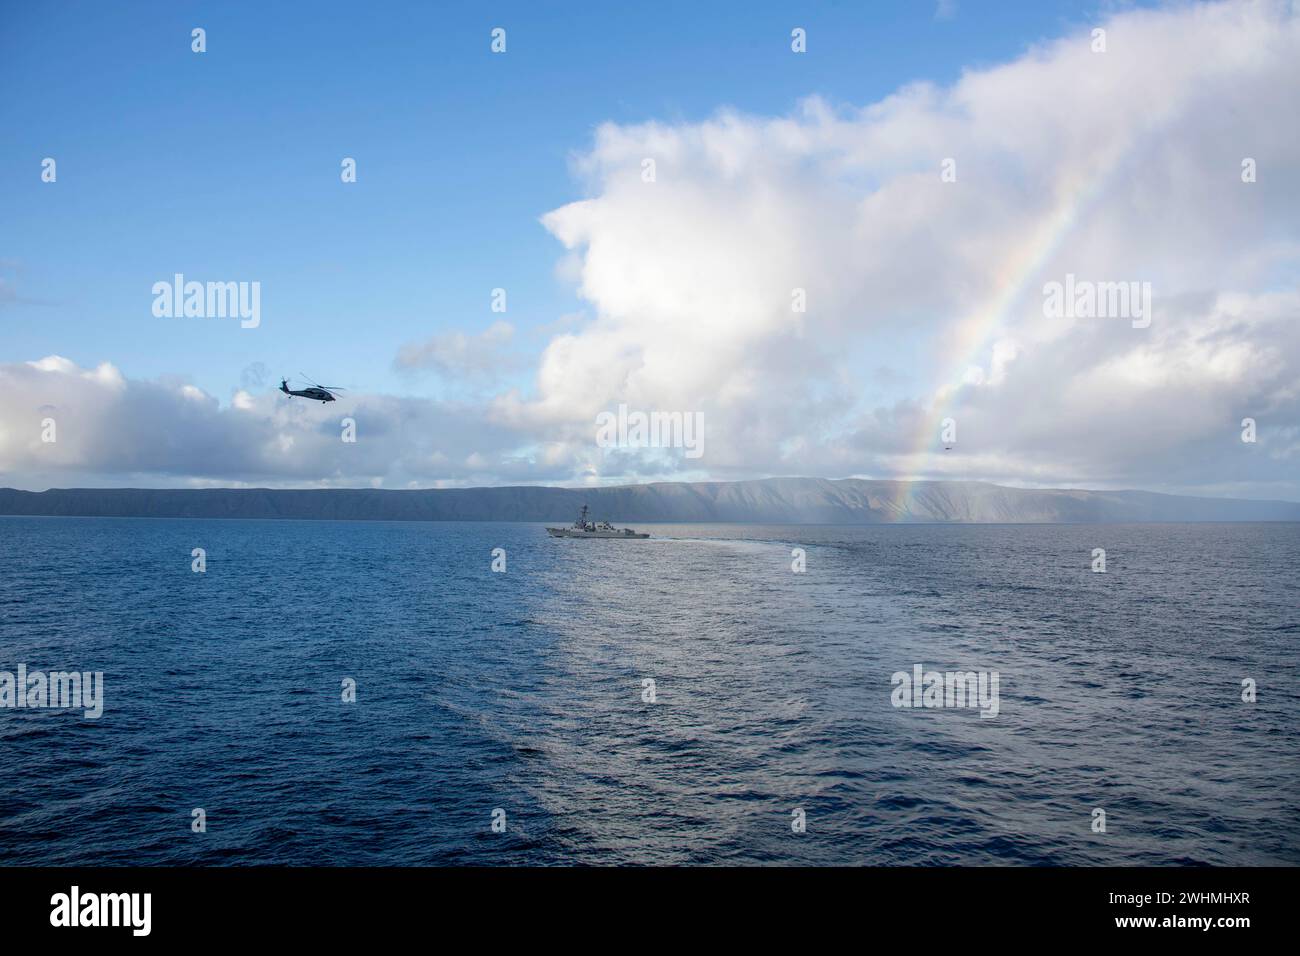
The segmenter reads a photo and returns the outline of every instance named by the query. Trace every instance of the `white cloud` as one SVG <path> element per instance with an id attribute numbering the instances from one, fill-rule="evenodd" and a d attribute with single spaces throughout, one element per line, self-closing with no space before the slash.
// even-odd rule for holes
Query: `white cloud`
<path id="1" fill-rule="evenodd" d="M 1300 265 L 1300 134 L 1288 101 L 1300 82 L 1300 21 L 1286 4 L 1258 3 L 1124 13 L 1107 22 L 1108 53 L 1092 53 L 1086 30 L 1032 51 L 1011 64 L 966 74 L 951 89 L 919 84 L 859 110 L 841 111 L 813 98 L 791 117 L 763 118 L 724 112 L 701 124 L 604 125 L 577 165 L 592 195 L 546 215 L 543 223 L 581 260 L 579 290 L 595 317 L 585 331 L 556 338 L 542 357 L 535 398 L 502 401 L 501 413 L 521 422 L 581 421 L 621 400 L 640 407 L 702 409 L 712 422 L 706 464 L 717 472 L 931 474 L 1065 482 L 1216 481 L 1226 469 L 1196 459 L 1206 443 L 1233 452 L 1239 419 L 1254 410 L 1275 429 L 1296 422 L 1295 400 L 1285 400 L 1300 354 L 1286 319 L 1295 302 L 1272 294 Z M 1096 281 L 1149 281 L 1158 317 L 1149 330 L 1116 320 L 1047 320 L 1042 313 L 1041 285 L 1070 273 Z M 862 356 L 900 346 L 924 388 L 890 408 L 863 409 Z M 962 455 L 945 456 L 937 446 L 939 415 L 963 420 Z M 1239 476 L 1269 488 L 1280 477 L 1239 461 Z M 1249 155 L 1269 174 L 1243 184 L 1241 161 Z M 808 313 L 791 313 L 791 289 L 807 289 Z M 957 182 L 941 182 L 941 161 L 955 159 Z M 642 181 L 641 160 L 655 158 L 656 180 Z M 1107 412 L 1114 404 L 1127 410 L 1121 423 Z"/>
<path id="2" fill-rule="evenodd" d="M 25 476 L 66 473 L 183 475 L 198 480 L 370 483 L 573 481 L 669 475 L 688 463 L 720 478 L 772 474 L 943 476 L 1050 484 L 1123 485 L 1300 497 L 1293 466 L 1300 422 L 1297 276 L 1300 272 L 1300 133 L 1292 101 L 1300 83 L 1300 18 L 1287 3 L 1242 3 L 1124 12 L 1106 20 L 1107 53 L 1093 53 L 1085 29 L 994 68 L 968 71 L 952 87 L 912 84 L 879 102 L 848 110 L 811 97 L 789 116 L 756 118 L 724 110 L 704 122 L 601 126 L 575 164 L 587 197 L 543 216 L 581 297 L 583 319 L 556 330 L 538 359 L 534 387 L 458 404 L 354 395 L 336 408 L 284 403 L 245 384 L 230 409 L 159 383 L 125 382 L 57 360 L 0 369 L 0 469 Z M 704 459 L 687 463 L 594 449 L 594 416 L 621 403 L 645 410 L 702 410 L 708 423 Z M 1150 281 L 1156 314 L 1147 330 L 1116 319 L 1048 319 L 1043 316 L 1041 286 L 1071 273 L 1093 281 Z M 403 348 L 396 366 L 486 383 L 514 343 L 512 327 L 501 323 L 480 334 L 443 334 Z M 12 426 L 46 402 L 78 416 L 89 430 L 55 454 Z M 336 420 L 345 407 L 365 411 L 356 447 L 338 443 Z M 938 443 L 939 418 L 957 418 L 960 438 L 951 454 Z M 1259 421 L 1260 445 L 1242 446 L 1238 423 L 1248 415 Z M 1258 164 L 1258 182 L 1241 182 L 1241 162 L 1249 156 Z M 791 311 L 794 289 L 807 290 L 807 312 Z M 955 159 L 956 182 L 941 182 L 941 163 Z M 644 158 L 656 160 L 655 182 L 641 179 Z"/>
<path id="3" fill-rule="evenodd" d="M 403 347 L 393 363 L 400 370 L 430 369 L 450 378 L 489 376 L 511 363 L 504 350 L 514 337 L 514 327 L 506 321 L 498 321 L 478 335 L 470 335 L 460 332 L 443 333 Z"/>
<path id="4" fill-rule="evenodd" d="M 481 408 L 422 399 L 346 393 L 337 403 L 319 404 L 268 390 L 258 394 L 239 389 L 228 407 L 189 382 L 127 380 L 111 364 L 85 370 L 67 359 L 53 355 L 35 362 L 0 365 L 0 483 L 32 488 L 78 485 L 236 484 L 309 486 L 380 484 L 387 486 L 476 483 L 501 479 L 563 481 L 576 467 L 567 455 L 534 464 L 528 456 L 530 439 L 492 423 Z M 357 422 L 357 442 L 342 441 L 342 420 L 347 416 Z M 44 442 L 44 420 L 54 419 L 56 441 Z"/>

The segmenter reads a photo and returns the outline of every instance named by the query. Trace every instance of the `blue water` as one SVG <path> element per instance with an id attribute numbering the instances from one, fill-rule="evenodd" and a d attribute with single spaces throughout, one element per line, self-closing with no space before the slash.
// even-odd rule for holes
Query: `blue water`
<path id="1" fill-rule="evenodd" d="M 6 864 L 1300 864 L 1300 663 L 1300 525 L 747 527 L 653 526 L 654 539 L 636 542 L 550 540 L 537 524 L 0 518 L 0 670 L 103 670 L 106 708 L 98 721 L 77 711 L 0 709 L 0 859 Z M 893 708 L 890 675 L 918 663 L 935 670 L 997 670 L 1001 712 L 990 720 L 971 710 Z M 1092 548 L 1107 549 L 1108 573 L 1090 573 Z M 791 548 L 806 549 L 807 573 L 791 573 Z M 1242 679 L 1258 681 L 1258 702 L 1241 702 Z M 207 811 L 207 833 L 191 833 L 192 809 Z M 190 571 L 194 547 L 207 550 L 207 572 Z M 344 678 L 357 681 L 356 703 L 341 701 Z M 506 549 L 507 571 L 489 570 L 496 547 Z M 1092 832 L 1093 808 L 1106 810 L 1106 833 Z M 642 702 L 643 679 L 655 680 L 656 702 Z M 505 810 L 505 833 L 492 832 L 493 809 Z M 792 832 L 793 810 L 805 812 L 807 832 Z"/>

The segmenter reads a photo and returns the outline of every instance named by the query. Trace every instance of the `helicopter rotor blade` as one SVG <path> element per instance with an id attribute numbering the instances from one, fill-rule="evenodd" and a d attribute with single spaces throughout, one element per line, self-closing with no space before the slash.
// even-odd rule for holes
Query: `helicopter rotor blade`
<path id="1" fill-rule="evenodd" d="M 313 387 L 322 389 L 326 391 L 346 391 L 346 388 L 337 386 L 326 386 L 322 385 L 300 372 L 300 377 L 311 386 Z"/>

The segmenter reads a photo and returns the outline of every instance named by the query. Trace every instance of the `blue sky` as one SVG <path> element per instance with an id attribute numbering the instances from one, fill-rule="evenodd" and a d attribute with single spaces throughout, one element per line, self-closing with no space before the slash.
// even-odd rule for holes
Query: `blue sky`
<path id="1" fill-rule="evenodd" d="M 505 287 L 518 348 L 526 353 L 545 343 L 525 333 L 584 307 L 554 271 L 562 250 L 537 219 L 583 194 L 568 162 L 601 122 L 698 121 L 727 106 L 758 114 L 783 114 L 812 93 L 849 105 L 874 102 L 910 80 L 953 81 L 964 67 L 1003 60 L 1091 15 L 1092 5 L 965 1 L 945 20 L 931 3 L 381 4 L 322 3 L 311 8 L 259 3 L 6 3 L 0 40 L 5 146 L 0 155 L 0 253 L 17 267 L 12 281 L 22 299 L 7 309 L 2 359 L 15 362 L 57 353 L 87 367 L 109 359 L 129 377 L 181 375 L 225 401 L 246 367 L 261 361 L 273 375 L 305 373 L 355 388 L 437 395 L 448 387 L 431 376 L 395 377 L 391 360 L 402 344 L 442 330 L 479 331 L 501 317 L 489 311 L 491 289 Z M 234 334 L 227 325 L 153 322 L 148 288 L 178 271 L 198 279 L 256 279 L 262 283 L 264 324 L 256 333 Z M 807 29 L 812 56 L 791 56 L 788 35 L 795 25 Z M 58 159 L 57 189 L 44 188 L 37 175 L 46 155 Z M 338 163 L 347 155 L 358 161 L 358 183 L 341 184 Z M 507 29 L 507 54 L 491 55 L 489 32 L 498 25 Z M 208 52 L 191 53 L 190 29 L 206 28 Z"/>
<path id="2" fill-rule="evenodd" d="M 0 8 L 0 483 L 29 488 L 76 485 L 441 486 L 510 483 L 589 483 L 792 475 L 979 479 L 1026 486 L 1131 487 L 1200 494 L 1300 498 L 1300 335 L 1292 318 L 1300 305 L 1300 144 L 1292 92 L 1300 83 L 1300 14 L 1284 0 L 1099 4 L 957 0 L 952 2 L 490 4 L 4 3 Z M 154 316 L 152 286 L 180 272 L 189 280 L 261 283 L 261 324 Z M 706 452 L 602 446 L 592 421 L 619 406 L 703 415 Z M 1067 277 L 1151 286 L 1156 322 L 1045 314 L 1040 290 Z M 302 374 L 351 391 L 324 408 L 275 393 L 276 378 Z M 358 443 L 339 444 L 340 417 L 356 418 Z M 340 182 L 343 158 L 356 159 L 358 182 Z M 57 160 L 57 182 L 41 182 L 43 158 Z M 490 310 L 494 288 L 508 292 L 507 313 Z M 206 30 L 206 53 L 191 52 L 192 28 Z M 793 28 L 807 30 L 807 52 L 791 51 Z M 495 27 L 506 29 L 507 52 L 490 52 Z M 48 417 L 60 422 L 57 444 L 40 437 Z M 659 163 L 653 183 L 639 175 L 647 158 Z"/>

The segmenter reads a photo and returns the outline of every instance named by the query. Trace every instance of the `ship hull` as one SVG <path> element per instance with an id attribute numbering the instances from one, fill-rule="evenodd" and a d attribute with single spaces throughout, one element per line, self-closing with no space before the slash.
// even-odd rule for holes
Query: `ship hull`
<path id="1" fill-rule="evenodd" d="M 575 529 L 546 527 L 548 534 L 553 537 L 589 539 L 590 538 L 615 539 L 645 539 L 649 537 L 649 533 L 633 533 L 627 534 L 620 532 L 588 531 L 580 531 Z"/>

